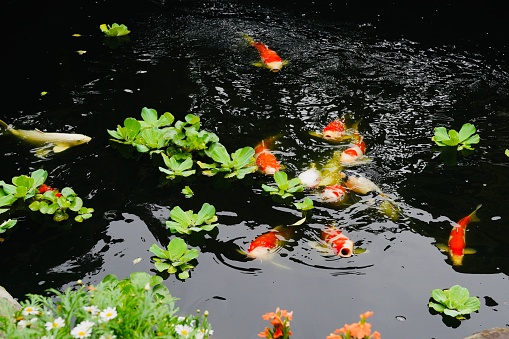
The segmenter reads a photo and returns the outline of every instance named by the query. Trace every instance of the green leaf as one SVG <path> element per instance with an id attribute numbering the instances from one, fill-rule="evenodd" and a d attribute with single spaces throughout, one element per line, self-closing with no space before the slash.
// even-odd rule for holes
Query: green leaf
<path id="1" fill-rule="evenodd" d="M 459 132 L 458 139 L 459 137 L 459 142 L 463 142 L 476 132 L 476 129 L 474 125 L 470 123 L 465 123 L 462 127 Z"/>
<path id="2" fill-rule="evenodd" d="M 171 274 L 176 272 L 176 268 L 174 268 L 171 264 L 159 261 L 155 261 L 154 264 L 156 268 L 159 272 L 166 271 Z"/>
<path id="3" fill-rule="evenodd" d="M 154 109 L 150 109 L 146 107 L 143 107 L 141 113 L 142 120 L 148 125 L 143 127 L 157 127 L 158 120 L 157 111 Z"/>
<path id="4" fill-rule="evenodd" d="M 480 309 L 481 303 L 480 305 L 480 300 L 476 297 L 470 297 L 462 306 L 460 309 L 461 309 L 463 314 L 466 314 L 471 313 Z"/>
<path id="5" fill-rule="evenodd" d="M 184 226 L 186 226 L 190 225 L 193 221 L 189 215 L 189 214 L 185 212 L 178 206 L 175 206 L 170 212 L 170 218 L 177 222 L 178 223 Z"/>
<path id="6" fill-rule="evenodd" d="M 222 144 L 217 143 L 212 146 L 212 147 L 205 151 L 206 155 L 213 159 L 215 161 L 222 164 L 226 167 L 230 168 L 234 166 L 233 165 L 229 155 L 226 149 Z"/>
<path id="7" fill-rule="evenodd" d="M 9 195 L 1 196 L 0 199 L 0 207 L 7 206 L 11 206 L 18 198 L 12 194 L 7 194 Z"/>
<path id="8" fill-rule="evenodd" d="M 289 187 L 287 176 L 287 174 L 286 173 L 282 171 L 279 171 L 274 174 L 274 179 L 276 183 L 281 190 L 287 190 Z"/>
<path id="9" fill-rule="evenodd" d="M 476 135 L 471 136 L 467 139 L 463 141 L 461 141 L 465 144 L 471 145 L 472 144 L 476 144 L 480 142 L 480 138 L 478 134 L 474 134 Z"/>
<path id="10" fill-rule="evenodd" d="M 449 308 L 445 308 L 443 312 L 445 314 L 451 317 L 456 317 L 460 315 L 462 315 L 457 311 Z"/>
<path id="11" fill-rule="evenodd" d="M 18 220 L 12 219 L 8 219 L 0 224 L 0 233 L 4 233 L 7 230 L 11 228 L 16 225 L 17 221 Z"/>
<path id="12" fill-rule="evenodd" d="M 439 141 L 448 140 L 449 138 L 449 136 L 445 127 L 436 127 L 434 130 L 435 135 L 434 136 L 432 139 L 436 142 Z"/>
<path id="13" fill-rule="evenodd" d="M 442 304 L 431 302 L 429 302 L 428 307 L 432 308 L 436 311 L 442 313 L 447 308 Z"/>
<path id="14" fill-rule="evenodd" d="M 453 308 L 458 308 L 462 306 L 468 299 L 469 298 L 469 294 L 468 289 L 462 287 L 458 285 L 453 285 L 449 290 L 449 299 L 450 301 L 451 299 Z"/>
<path id="15" fill-rule="evenodd" d="M 214 217 L 216 211 L 214 206 L 208 203 L 204 203 L 197 216 L 196 223 L 197 225 L 201 225 L 202 223 L 206 222 Z"/>
<path id="16" fill-rule="evenodd" d="M 190 276 L 188 271 L 184 271 L 180 273 L 179 272 L 178 276 L 180 279 L 185 280 Z"/>
<path id="17" fill-rule="evenodd" d="M 42 169 L 39 169 L 31 173 L 31 177 L 33 180 L 33 186 L 38 187 L 44 183 L 47 178 L 48 174 L 48 172 Z"/>
<path id="18" fill-rule="evenodd" d="M 445 303 L 447 299 L 447 296 L 443 289 L 434 289 L 431 293 L 434 300 L 440 303 Z"/>
<path id="19" fill-rule="evenodd" d="M 185 186 L 182 190 L 181 192 L 183 193 L 186 198 L 190 198 L 191 197 L 195 194 L 194 193 L 190 187 L 189 186 Z"/>
<path id="20" fill-rule="evenodd" d="M 241 149 L 239 149 L 232 154 L 233 166 L 237 169 L 239 169 L 247 165 L 252 162 L 255 152 L 253 148 L 248 146 Z"/>
<path id="21" fill-rule="evenodd" d="M 158 257 L 162 259 L 169 259 L 170 257 L 168 251 L 164 250 L 165 249 L 161 248 L 155 244 L 153 244 L 149 249 L 150 253 L 151 252 Z"/>
<path id="22" fill-rule="evenodd" d="M 172 261 L 176 261 L 180 259 L 181 256 L 185 253 L 187 249 L 187 245 L 183 239 L 179 238 L 173 238 L 170 242 L 168 246 L 169 259 Z"/>
<path id="23" fill-rule="evenodd" d="M 23 186 L 17 186 L 16 189 L 16 191 L 14 195 L 17 198 L 23 198 L 27 195 L 28 189 L 27 187 Z"/>

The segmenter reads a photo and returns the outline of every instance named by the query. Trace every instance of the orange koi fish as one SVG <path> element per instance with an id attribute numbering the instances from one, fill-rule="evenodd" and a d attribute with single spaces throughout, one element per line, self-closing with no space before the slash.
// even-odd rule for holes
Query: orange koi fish
<path id="1" fill-rule="evenodd" d="M 458 221 L 453 227 L 450 234 L 447 246 L 441 245 L 436 245 L 441 249 L 448 252 L 454 266 L 462 265 L 462 261 L 465 254 L 471 254 L 475 253 L 475 250 L 466 248 L 466 230 L 469 223 L 480 221 L 476 214 L 477 210 L 483 205 L 478 205 L 474 211 L 467 216 Z"/>
<path id="2" fill-rule="evenodd" d="M 347 128 L 345 123 L 344 120 L 339 120 L 339 119 L 331 122 L 324 128 L 322 134 L 324 139 L 335 140 L 341 139 L 344 135 Z"/>
<path id="3" fill-rule="evenodd" d="M 346 236 L 340 230 L 333 226 L 329 226 L 321 232 L 321 239 L 325 241 L 325 243 L 329 245 L 332 249 L 335 255 L 339 255 L 341 257 L 352 257 L 354 250 L 354 243 Z"/>
<path id="4" fill-rule="evenodd" d="M 44 194 L 47 191 L 54 191 L 56 192 L 55 196 L 57 197 L 61 197 L 62 195 L 58 190 L 51 187 L 45 184 L 41 184 L 38 188 L 38 190 L 40 194 Z"/>
<path id="5" fill-rule="evenodd" d="M 278 72 L 282 69 L 283 65 L 287 63 L 286 61 L 282 60 L 280 56 L 273 50 L 263 43 L 254 41 L 251 37 L 246 34 L 243 34 L 245 38 L 251 46 L 255 47 L 259 53 L 261 60 L 260 62 L 253 63 L 253 65 L 258 66 L 266 67 L 273 72 Z"/>
<path id="6" fill-rule="evenodd" d="M 366 149 L 366 145 L 364 141 L 363 142 L 363 137 L 357 132 L 355 132 L 353 137 L 354 139 L 354 144 L 350 147 L 342 152 L 340 156 L 340 159 L 341 163 L 351 163 L 358 159 L 360 157 L 365 154 Z"/>
<path id="7" fill-rule="evenodd" d="M 343 201 L 346 197 L 346 188 L 341 185 L 337 184 L 335 185 L 331 185 L 324 188 L 320 196 L 323 201 L 326 202 L 331 203 L 335 203 Z"/>
<path id="8" fill-rule="evenodd" d="M 247 256 L 254 259 L 259 259 L 264 260 L 270 259 L 273 255 L 279 249 L 291 238 L 295 231 L 289 227 L 278 226 L 273 229 L 261 235 L 256 238 L 251 242 L 247 252 Z"/>
<path id="9" fill-rule="evenodd" d="M 267 147 L 271 140 L 272 139 L 267 139 L 261 141 L 255 148 L 255 157 L 258 168 L 261 172 L 265 174 L 272 175 L 281 169 L 281 166 L 274 155 Z"/>

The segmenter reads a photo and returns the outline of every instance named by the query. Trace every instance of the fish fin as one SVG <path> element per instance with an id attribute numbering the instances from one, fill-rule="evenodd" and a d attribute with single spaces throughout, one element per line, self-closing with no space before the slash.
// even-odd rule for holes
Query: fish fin
<path id="1" fill-rule="evenodd" d="M 249 43 L 252 44 L 250 43 L 254 43 L 254 39 L 252 37 L 245 33 L 241 33 L 242 37 Z"/>
<path id="2" fill-rule="evenodd" d="M 482 207 L 482 204 L 479 204 L 476 208 L 470 215 L 470 222 L 479 222 L 480 220 L 477 216 L 476 212 Z"/>
<path id="3" fill-rule="evenodd" d="M 465 248 L 464 250 L 464 254 L 474 254 L 478 251 L 476 249 L 470 248 Z"/>
<path id="4" fill-rule="evenodd" d="M 294 223 L 288 226 L 297 226 L 301 225 L 306 221 L 306 217 L 303 217 L 303 218 Z"/>
<path id="5" fill-rule="evenodd" d="M 366 253 L 367 251 L 367 249 L 363 248 L 361 248 L 357 247 L 356 249 L 355 247 L 353 253 L 357 255 L 360 254 Z"/>
<path id="6" fill-rule="evenodd" d="M 2 120 L 0 118 L 0 127 L 5 130 L 7 130 L 5 131 L 9 130 L 9 125 Z"/>
<path id="7" fill-rule="evenodd" d="M 241 249 L 239 248 L 237 248 L 236 251 L 241 254 L 245 256 L 247 256 L 247 253 Z"/>
<path id="8" fill-rule="evenodd" d="M 35 127 L 35 131 L 40 133 L 42 134 L 46 133 L 42 131 L 36 128 Z"/>
<path id="9" fill-rule="evenodd" d="M 284 66 L 289 64 L 289 61 L 287 60 L 282 60 L 282 63 Z"/>
<path id="10" fill-rule="evenodd" d="M 435 244 L 437 248 L 441 250 L 442 251 L 446 252 L 450 250 L 449 249 L 448 245 L 442 244 L 443 243 L 438 243 L 436 244 Z"/>
<path id="11" fill-rule="evenodd" d="M 53 147 L 53 152 L 58 153 L 62 152 L 68 149 L 70 147 L 68 146 L 61 146 L 57 145 Z"/>
<path id="12" fill-rule="evenodd" d="M 262 61 L 256 61 L 258 62 L 253 62 L 252 65 L 258 67 L 265 67 L 265 66 Z"/>

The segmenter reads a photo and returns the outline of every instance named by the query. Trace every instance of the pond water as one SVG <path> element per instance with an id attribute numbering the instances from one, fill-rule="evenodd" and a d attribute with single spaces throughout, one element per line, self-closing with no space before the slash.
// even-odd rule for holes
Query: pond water
<path id="1" fill-rule="evenodd" d="M 55 187 L 71 186 L 95 211 L 92 219 L 64 227 L 23 216 L 0 244 L 0 284 L 20 300 L 27 293 L 42 293 L 49 288 L 66 288 L 79 279 L 96 285 L 107 273 L 124 278 L 132 271 L 155 272 L 149 249 L 152 244 L 166 246 L 172 236 L 164 226 L 174 205 L 197 211 L 205 201 L 215 205 L 219 219 L 217 231 L 188 238 L 191 247 L 199 248 L 198 264 L 186 281 L 163 275 L 183 315 L 209 309 L 215 339 L 254 338 L 267 325 L 260 316 L 278 307 L 294 311 L 293 339 L 324 338 L 335 329 L 358 320 L 359 314 L 372 309 L 371 324 L 385 338 L 461 338 L 484 329 L 509 326 L 509 259 L 508 160 L 503 151 L 509 147 L 509 76 L 504 44 L 490 45 L 489 39 L 467 40 L 437 32 L 432 37 L 410 28 L 407 36 L 395 33 L 395 26 L 377 27 L 380 22 L 360 15 L 349 21 L 332 6 L 297 8 L 290 1 L 277 6 L 259 2 L 212 1 L 202 2 L 183 1 L 160 4 L 147 1 L 132 7 L 99 1 L 85 4 L 60 2 L 50 5 L 31 4 L 33 11 L 22 21 L 13 21 L 23 4 L 11 1 L 5 12 L 11 35 L 4 37 L 4 83 L 1 119 L 19 128 L 82 133 L 93 137 L 91 143 L 40 159 L 26 146 L 6 136 L 0 137 L 1 180 L 43 168 L 49 172 L 48 183 Z M 297 221 L 302 214 L 290 205 L 281 204 L 262 192 L 261 185 L 272 182 L 272 178 L 257 173 L 241 181 L 195 176 L 183 181 L 168 183 L 147 155 L 126 159 L 108 138 L 107 129 L 114 129 L 128 117 L 139 118 L 143 106 L 170 112 L 181 121 L 189 112 L 200 116 L 203 128 L 216 133 L 230 152 L 244 146 L 254 146 L 261 140 L 279 134 L 273 152 L 292 178 L 314 163 L 322 164 L 346 144 L 332 144 L 312 138 L 308 131 L 320 131 L 330 120 L 347 115 L 358 121 L 371 162 L 352 168 L 372 180 L 398 203 L 404 216 L 393 222 L 372 206 L 369 197 L 359 197 L 355 203 L 336 207 L 321 203 L 308 191 L 301 195 L 315 198 L 315 208 L 305 224 L 297 227 L 295 236 L 272 261 L 247 260 L 236 249 L 246 250 L 252 240 L 269 229 Z M 432 288 L 448 288 L 459 283 L 481 300 L 481 309 L 461 324 L 431 313 L 427 306 Z M 434 126 L 458 129 L 466 122 L 474 123 L 482 139 L 473 153 L 448 166 L 431 140 Z M 480 222 L 468 226 L 467 245 L 478 252 L 465 256 L 462 266 L 455 266 L 435 243 L 446 243 L 453 224 L 480 205 Z M 365 253 L 346 258 L 325 257 L 310 245 L 327 225 L 335 222 Z M 278 74 L 251 65 L 258 57 L 255 50 L 245 43 L 239 33 L 247 33 L 276 50 L 289 63 Z M 98 25 L 116 22 L 126 24 L 132 33 L 123 41 L 104 39 Z M 186 200 L 180 190 L 189 184 L 195 196 Z"/>

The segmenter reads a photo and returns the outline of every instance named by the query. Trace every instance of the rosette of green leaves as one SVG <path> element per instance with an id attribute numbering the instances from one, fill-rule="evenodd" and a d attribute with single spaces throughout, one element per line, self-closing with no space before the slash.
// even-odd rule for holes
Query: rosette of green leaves
<path id="1" fill-rule="evenodd" d="M 470 123 L 465 123 L 462 127 L 459 132 L 452 129 L 448 131 L 445 127 L 436 127 L 434 130 L 434 135 L 431 139 L 439 146 L 457 146 L 457 150 L 459 151 L 463 149 L 473 150 L 472 144 L 476 144 L 479 143 L 480 139 L 479 135 L 474 133 L 476 133 L 476 129 L 474 125 Z"/>
<path id="2" fill-rule="evenodd" d="M 9 229 L 15 226 L 17 222 L 17 220 L 13 219 L 9 219 L 1 223 L 0 224 L 0 234 L 3 233 Z"/>
<path id="3" fill-rule="evenodd" d="M 289 180 L 287 175 L 284 171 L 279 171 L 274 174 L 274 178 L 276 185 L 276 187 L 263 184 L 262 185 L 263 190 L 273 195 L 278 195 L 284 199 L 293 196 L 293 193 L 301 192 L 305 189 L 305 185 L 301 182 L 300 178 L 293 178 Z"/>
<path id="4" fill-rule="evenodd" d="M 438 312 L 443 313 L 448 316 L 461 320 L 465 319 L 465 315 L 469 314 L 476 311 L 480 308 L 480 300 L 476 297 L 470 297 L 468 289 L 455 284 L 449 289 L 441 290 L 443 289 L 435 289 L 431 291 L 433 301 L 429 302 L 428 306 Z"/>
<path id="5" fill-rule="evenodd" d="M 148 249 L 157 257 L 153 259 L 156 268 L 159 272 L 166 271 L 171 274 L 175 274 L 179 269 L 178 278 L 184 280 L 189 278 L 189 271 L 195 267 L 189 263 L 192 260 L 196 259 L 199 253 L 197 249 L 188 249 L 185 241 L 180 238 L 173 238 L 168 245 L 166 250 L 154 244 Z"/>
<path id="6" fill-rule="evenodd" d="M 178 206 L 174 207 L 170 212 L 171 221 L 166 221 L 166 227 L 169 228 L 172 233 L 189 234 L 193 232 L 206 231 L 210 231 L 217 226 L 216 222 L 218 219 L 215 213 L 216 211 L 214 206 L 205 202 L 199 211 L 196 215 L 192 210 L 184 211 Z"/>
<path id="7" fill-rule="evenodd" d="M 198 161 L 197 164 L 203 169 L 202 173 L 206 175 L 213 176 L 220 172 L 226 172 L 224 177 L 227 178 L 237 177 L 239 179 L 243 179 L 247 174 L 255 172 L 257 168 L 254 162 L 254 156 L 255 152 L 253 148 L 248 146 L 237 150 L 230 155 L 224 146 L 220 143 L 216 143 L 207 150 L 205 151 L 206 155 L 217 163 L 208 164 Z"/>
<path id="8" fill-rule="evenodd" d="M 176 154 L 169 158 L 165 153 L 161 153 L 163 160 L 165 164 L 168 168 L 159 167 L 159 170 L 164 173 L 167 174 L 166 178 L 170 179 L 174 179 L 178 176 L 187 177 L 194 174 L 197 171 L 192 169 L 194 163 L 191 156 L 187 156 L 182 160 L 178 160 L 179 157 Z"/>
<path id="9" fill-rule="evenodd" d="M 305 197 L 302 202 L 297 202 L 293 203 L 294 205 L 298 210 L 305 211 L 313 209 L 314 207 L 313 201 L 308 197 Z"/>
<path id="10" fill-rule="evenodd" d="M 34 197 L 38 192 L 37 188 L 44 183 L 48 175 L 48 173 L 44 170 L 40 169 L 31 173 L 30 177 L 26 175 L 16 176 L 12 178 L 12 184 L 8 184 L 3 181 L 0 181 L 0 214 L 9 210 L 9 209 L 1 207 L 11 206 L 16 200 L 20 199 L 27 200 Z"/>
<path id="11" fill-rule="evenodd" d="M 127 27 L 123 24 L 121 24 L 113 23 L 111 26 L 106 24 L 101 24 L 100 27 L 101 31 L 108 37 L 115 37 L 124 36 L 130 33 L 130 32 Z"/>
<path id="12" fill-rule="evenodd" d="M 219 138 L 215 133 L 204 130 L 200 130 L 201 126 L 200 119 L 197 115 L 189 114 L 185 116 L 185 121 L 176 121 L 174 128 L 175 133 L 172 137 L 172 143 L 182 152 L 186 153 L 203 151 L 209 148 L 218 142 Z"/>
<path id="13" fill-rule="evenodd" d="M 70 210 L 77 213 L 74 219 L 78 222 L 81 222 L 91 217 L 94 210 L 91 208 L 84 207 L 82 199 L 69 187 L 64 187 L 61 192 L 61 196 L 57 196 L 56 192 L 52 190 L 48 190 L 42 194 L 37 194 L 34 201 L 28 206 L 32 211 L 38 211 L 44 214 L 52 214 L 54 221 L 58 222 L 67 220 L 69 216 L 66 210 Z"/>
<path id="14" fill-rule="evenodd" d="M 144 153 L 162 149 L 168 145 L 169 141 L 173 138 L 176 133 L 173 127 L 169 126 L 174 122 L 174 117 L 171 113 L 166 112 L 159 117 L 156 110 L 145 107 L 141 111 L 142 121 L 131 117 L 124 119 L 124 126 L 118 125 L 116 130 L 107 130 L 108 134 L 114 138 L 110 140 L 120 143 L 131 145 L 136 148 L 138 152 Z"/>

